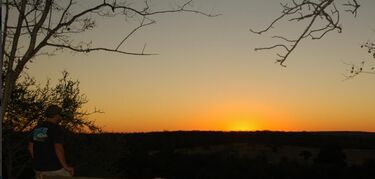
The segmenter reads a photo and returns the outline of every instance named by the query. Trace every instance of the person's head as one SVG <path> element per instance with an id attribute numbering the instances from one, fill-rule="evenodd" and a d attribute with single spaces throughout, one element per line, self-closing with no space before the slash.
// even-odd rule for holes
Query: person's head
<path id="1" fill-rule="evenodd" d="M 59 106 L 55 105 L 50 105 L 50 107 L 49 105 L 45 111 L 45 116 L 47 119 L 47 120 L 55 123 L 59 123 L 62 119 L 61 114 L 62 110 Z"/>

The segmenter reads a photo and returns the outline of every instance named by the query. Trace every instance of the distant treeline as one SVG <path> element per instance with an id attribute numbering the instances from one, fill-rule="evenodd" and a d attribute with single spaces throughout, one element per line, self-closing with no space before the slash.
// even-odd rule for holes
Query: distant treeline
<path id="1" fill-rule="evenodd" d="M 375 133 L 359 132 L 274 132 L 270 131 L 240 132 L 194 131 L 166 131 L 164 132 L 134 133 L 121 133 L 81 134 L 67 133 L 65 141 L 67 160 L 75 167 L 77 176 L 120 178 L 153 178 L 157 177 L 172 178 L 272 178 L 278 179 L 311 178 L 356 178 L 371 179 L 375 178 Z M 348 158 L 344 150 L 349 149 L 356 151 L 370 153 L 364 161 L 353 165 L 348 164 Z M 33 174 L 30 164 L 22 173 L 21 178 L 31 178 Z M 22 137 L 27 137 L 27 134 L 15 134 L 20 141 Z M 23 149 L 27 154 L 26 145 L 28 140 L 24 140 Z M 30 162 L 26 157 L 20 164 Z M 293 149 L 285 146 L 298 146 Z M 3 155 L 7 156 L 7 150 Z"/>
<path id="2" fill-rule="evenodd" d="M 100 134 L 121 138 L 127 141 L 129 147 L 152 148 L 175 148 L 199 146 L 210 145 L 214 145 L 236 143 L 265 144 L 280 145 L 289 145 L 318 148 L 327 145 L 338 145 L 343 148 L 358 149 L 375 149 L 375 133 L 365 132 L 280 132 L 266 131 L 244 132 L 231 132 L 209 131 L 172 131 L 170 132 L 166 131 L 164 132 L 134 133 L 124 134 Z"/>

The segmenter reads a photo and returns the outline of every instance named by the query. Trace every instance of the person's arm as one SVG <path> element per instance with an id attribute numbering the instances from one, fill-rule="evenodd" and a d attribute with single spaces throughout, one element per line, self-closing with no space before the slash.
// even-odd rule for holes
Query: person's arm
<path id="1" fill-rule="evenodd" d="M 29 142 L 28 146 L 28 150 L 32 159 L 34 158 L 33 146 L 33 142 Z"/>
<path id="2" fill-rule="evenodd" d="M 73 168 L 68 165 L 67 164 L 65 158 L 65 154 L 64 150 L 63 145 L 59 143 L 55 143 L 54 146 L 57 157 L 60 163 L 66 171 L 67 170 L 73 177 L 74 173 L 74 168 Z"/>

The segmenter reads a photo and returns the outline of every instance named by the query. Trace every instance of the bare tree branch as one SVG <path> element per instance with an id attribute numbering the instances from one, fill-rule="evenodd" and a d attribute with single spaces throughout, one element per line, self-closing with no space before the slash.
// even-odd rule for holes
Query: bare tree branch
<path id="1" fill-rule="evenodd" d="M 269 47 L 259 48 L 255 48 L 255 50 L 267 50 L 272 49 L 276 47 L 283 47 L 287 50 L 284 54 L 276 54 L 282 59 L 277 59 L 276 62 L 285 67 L 285 62 L 291 54 L 301 42 L 304 38 L 305 39 L 309 38 L 313 40 L 321 39 L 330 32 L 337 30 L 338 34 L 342 32 L 340 13 L 335 4 L 333 3 L 338 1 L 336 0 L 302 0 L 298 1 L 294 0 L 287 4 L 281 4 L 283 10 L 280 16 L 274 19 L 267 27 L 262 30 L 257 31 L 250 29 L 251 32 L 257 34 L 262 34 L 269 31 L 277 23 L 283 20 L 288 20 L 289 22 L 293 22 L 298 23 L 302 21 L 308 21 L 307 25 L 304 25 L 302 32 L 298 35 L 297 40 L 289 40 L 295 38 L 290 38 L 282 36 L 274 36 L 272 37 L 284 40 L 284 43 L 277 44 L 273 46 Z M 341 5 L 346 8 L 345 11 L 352 12 L 356 17 L 358 9 L 360 6 L 357 2 L 357 0 L 350 0 L 346 3 Z"/>
<path id="2" fill-rule="evenodd" d="M 367 52 L 372 55 L 373 58 L 375 58 L 375 43 L 373 42 L 366 42 L 365 44 L 361 45 L 361 48 L 366 48 L 368 51 Z"/>
<path id="3" fill-rule="evenodd" d="M 18 48 L 18 44 L 21 32 L 21 28 L 24 20 L 21 15 L 19 15 L 17 23 L 17 27 L 15 31 L 15 35 L 14 36 L 11 50 L 10 55 L 9 63 L 8 67 L 8 71 L 12 71 L 14 59 L 14 56 L 16 56 L 17 48 Z M 26 0 L 23 0 L 22 2 L 22 6 L 19 11 L 22 15 L 26 8 Z"/>
<path id="4" fill-rule="evenodd" d="M 351 0 L 353 1 L 349 1 L 346 3 L 342 5 L 349 7 L 350 8 L 344 11 L 351 12 L 356 17 L 358 12 L 358 8 L 361 6 L 357 3 L 357 0 Z"/>
<path id="5" fill-rule="evenodd" d="M 366 68 L 366 62 L 364 61 L 360 61 L 362 62 L 358 65 L 342 62 L 346 65 L 350 66 L 350 68 L 347 73 L 343 75 L 345 79 L 344 78 L 344 82 L 346 80 L 352 79 L 356 77 L 361 74 L 375 74 L 375 69 L 374 67 L 368 68 Z"/>
<path id="6" fill-rule="evenodd" d="M 361 74 L 370 74 L 374 75 L 375 73 L 375 65 L 373 60 L 375 59 L 375 43 L 373 42 L 368 42 L 362 45 L 361 44 L 361 48 L 365 48 L 370 56 L 372 56 L 372 60 L 363 60 L 358 64 L 360 65 L 356 65 L 352 63 L 348 63 L 342 62 L 346 65 L 350 67 L 350 68 L 345 75 L 344 73 L 345 80 L 351 79 Z"/>
<path id="7" fill-rule="evenodd" d="M 142 21 L 139 26 L 135 28 L 121 41 L 115 49 L 116 50 L 118 50 L 123 43 L 132 35 L 137 31 L 143 27 L 149 25 L 153 24 L 156 22 L 152 20 L 149 21 L 151 22 L 145 23 L 146 17 L 143 17 Z M 145 49 L 143 49 L 141 54 L 143 54 L 143 50 Z"/>
<path id="8" fill-rule="evenodd" d="M 68 49 L 77 52 L 81 52 L 88 53 L 94 51 L 104 51 L 117 53 L 121 54 L 132 55 L 158 55 L 154 53 L 143 53 L 143 51 L 140 53 L 133 52 L 129 52 L 113 49 L 97 47 L 98 48 L 92 48 L 88 47 L 86 48 L 74 47 L 70 45 L 56 44 L 48 43 L 47 41 L 46 46 L 50 46 L 54 47 Z"/>
<path id="9" fill-rule="evenodd" d="M 126 43 L 134 34 L 143 28 L 155 23 L 152 17 L 159 14 L 167 14 L 184 12 L 197 14 L 209 17 L 214 17 L 221 14 L 212 14 L 189 8 L 193 2 L 189 0 L 174 8 L 170 8 L 159 10 L 152 10 L 147 0 L 144 5 L 138 1 L 134 5 L 130 4 L 125 0 L 120 0 L 109 3 L 105 1 L 94 4 L 87 3 L 82 6 L 83 1 L 65 0 L 67 1 L 47 0 L 6 0 L 3 4 L 5 7 L 5 13 L 3 41 L 2 47 L 4 54 L 5 79 L 4 94 L 1 103 L 2 109 L 6 109 L 9 102 L 10 95 L 17 80 L 28 63 L 35 57 L 39 55 L 49 55 L 54 54 L 58 50 L 67 49 L 74 52 L 85 53 L 97 51 L 101 51 L 129 55 L 154 55 L 157 53 L 149 53 L 145 52 L 146 44 L 137 52 L 130 52 L 123 50 Z M 109 17 L 123 16 L 126 19 L 141 20 L 139 25 L 125 26 L 129 32 L 118 38 L 121 42 L 115 42 L 114 47 L 100 47 L 96 46 L 90 41 L 81 41 L 75 38 L 77 35 L 96 28 L 96 17 Z M 3 111 L 1 118 L 4 119 L 5 111 Z M 46 47 L 54 47 L 53 51 Z M 143 7 L 138 6 L 143 5 Z"/>

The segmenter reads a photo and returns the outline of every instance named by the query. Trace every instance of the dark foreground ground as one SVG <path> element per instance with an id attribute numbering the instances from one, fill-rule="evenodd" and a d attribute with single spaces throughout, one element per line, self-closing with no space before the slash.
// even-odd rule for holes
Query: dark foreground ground
<path id="1" fill-rule="evenodd" d="M 164 132 L 121 134 L 68 134 L 66 138 L 66 153 L 68 160 L 76 169 L 77 176 L 84 176 L 118 178 L 189 178 L 250 178 L 301 179 L 347 178 L 360 179 L 375 179 L 375 133 L 353 132 L 272 132 L 268 131 L 246 132 L 226 132 L 178 131 L 176 132 Z M 21 173 L 20 178 L 31 178 L 32 172 L 30 165 Z"/>

